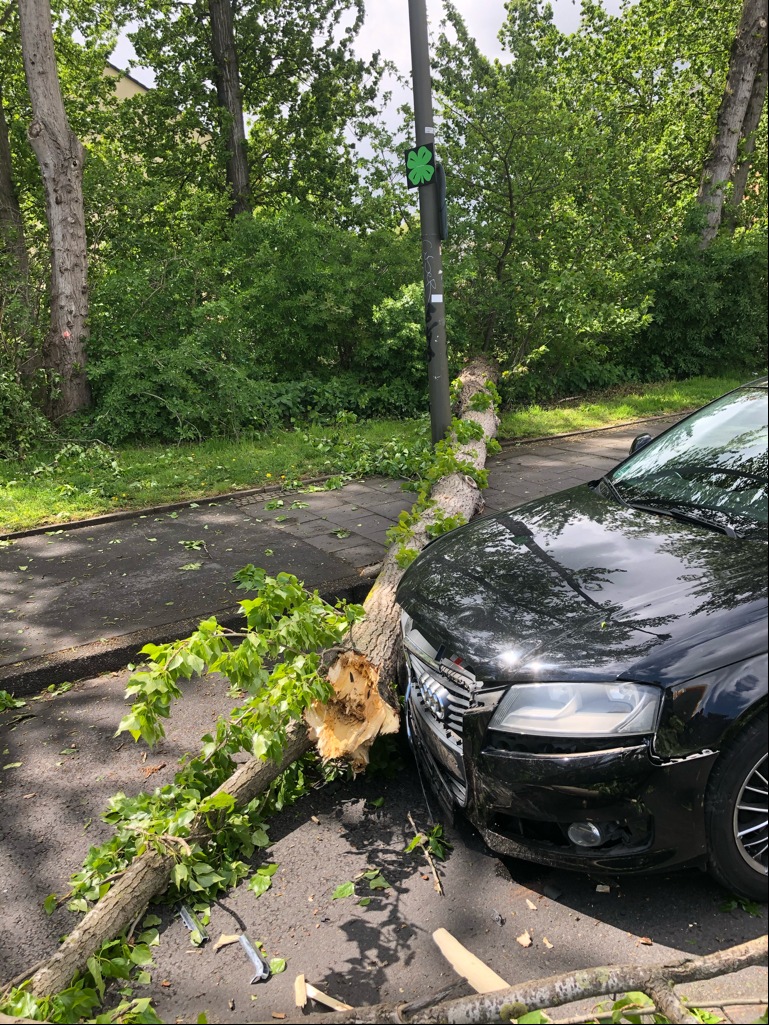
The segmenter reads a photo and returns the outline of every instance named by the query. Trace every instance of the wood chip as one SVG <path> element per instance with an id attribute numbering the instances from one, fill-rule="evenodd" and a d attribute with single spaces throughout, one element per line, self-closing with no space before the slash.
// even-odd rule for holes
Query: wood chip
<path id="1" fill-rule="evenodd" d="M 325 994 L 309 983 L 305 984 L 307 996 L 319 1003 L 333 1010 L 341 1011 L 346 1010 L 352 1010 L 351 1005 L 344 1003 L 331 996 Z"/>
<path id="2" fill-rule="evenodd" d="M 537 909 L 537 905 L 533 903 L 530 899 L 526 898 L 526 904 L 529 909 L 532 910 L 536 911 Z"/>
<path id="3" fill-rule="evenodd" d="M 653 941 L 651 938 L 644 936 L 639 939 L 640 944 L 647 945 L 653 945 Z"/>
<path id="4" fill-rule="evenodd" d="M 553 945 L 549 940 L 547 937 L 543 937 L 543 945 L 548 949 L 553 949 Z"/>
<path id="5" fill-rule="evenodd" d="M 307 1002 L 308 997 L 305 977 L 302 973 L 296 976 L 294 985 L 295 1005 L 299 1008 L 304 1008 Z"/>
<path id="6" fill-rule="evenodd" d="M 274 1019 L 283 1020 L 287 1017 L 285 1013 L 281 1012 L 272 1012 L 272 1018 Z"/>
<path id="7" fill-rule="evenodd" d="M 611 886 L 607 884 L 598 884 L 596 887 L 596 892 L 603 893 L 611 893 Z"/>
<path id="8" fill-rule="evenodd" d="M 532 939 L 527 929 L 527 931 L 515 938 L 522 947 L 530 947 L 532 944 Z"/>
<path id="9" fill-rule="evenodd" d="M 213 950 L 215 951 L 225 946 L 239 942 L 239 934 L 221 934 L 214 945 Z"/>
<path id="10" fill-rule="evenodd" d="M 433 939 L 441 952 L 457 973 L 467 980 L 477 993 L 488 993 L 499 989 L 508 987 L 508 983 L 475 955 L 468 950 L 451 934 L 445 929 L 440 928 L 433 933 Z"/>

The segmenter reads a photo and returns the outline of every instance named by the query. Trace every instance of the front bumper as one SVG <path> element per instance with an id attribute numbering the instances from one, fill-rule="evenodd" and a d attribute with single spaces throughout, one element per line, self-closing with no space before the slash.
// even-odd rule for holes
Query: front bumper
<path id="1" fill-rule="evenodd" d="M 706 782 L 717 754 L 711 751 L 674 761 L 656 763 L 646 744 L 582 753 L 550 754 L 502 750 L 489 743 L 487 729 L 492 710 L 478 706 L 464 712 L 461 737 L 448 737 L 410 688 L 405 706 L 408 732 L 414 754 L 449 816 L 458 806 L 481 833 L 490 848 L 502 854 L 561 868 L 623 873 L 658 870 L 686 863 L 704 865 L 707 854 L 703 804 Z M 608 837 L 600 847 L 584 848 L 569 841 L 566 830 L 574 822 L 594 822 Z"/>

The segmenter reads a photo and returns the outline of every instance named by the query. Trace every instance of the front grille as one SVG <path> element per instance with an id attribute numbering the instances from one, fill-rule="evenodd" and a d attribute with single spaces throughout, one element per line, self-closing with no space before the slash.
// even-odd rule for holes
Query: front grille
<path id="1" fill-rule="evenodd" d="M 450 663 L 437 661 L 432 652 L 425 650 L 426 645 L 416 643 L 413 638 L 407 637 L 405 641 L 409 671 L 411 697 L 424 717 L 430 720 L 454 746 L 462 748 L 463 715 L 473 705 L 475 684 L 474 679 L 469 673 Z"/>

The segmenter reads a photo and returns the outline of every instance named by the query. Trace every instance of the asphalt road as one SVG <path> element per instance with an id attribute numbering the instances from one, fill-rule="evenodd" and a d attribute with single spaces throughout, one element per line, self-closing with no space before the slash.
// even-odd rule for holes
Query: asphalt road
<path id="1" fill-rule="evenodd" d="M 415 766 L 408 752 L 396 746 L 389 761 L 394 775 L 376 773 L 314 791 L 273 821 L 263 861 L 279 863 L 272 888 L 258 899 L 243 884 L 211 912 L 211 943 L 195 949 L 174 908 L 161 909 L 163 924 L 148 988 L 164 1021 L 194 1022 L 203 1011 L 211 1022 L 272 1021 L 275 1014 L 289 1021 L 320 1020 L 320 1011 L 298 1012 L 292 1000 L 296 974 L 352 1005 L 416 998 L 452 985 L 457 978 L 430 938 L 435 928 L 445 927 L 510 983 L 601 964 L 652 964 L 710 952 L 757 936 L 766 930 L 766 907 L 753 916 L 738 906 L 724 911 L 729 896 L 698 871 L 616 881 L 548 870 L 521 862 L 502 862 L 488 851 L 471 828 L 460 821 L 447 832 L 454 848 L 440 868 L 445 894 L 439 895 L 424 857 L 403 850 L 414 836 L 407 814 L 424 830 L 439 812 L 433 800 L 428 808 Z M 231 703 L 221 682 L 212 677 L 192 684 L 170 720 L 168 737 L 152 753 L 114 732 L 124 709 L 125 672 L 83 681 L 61 696 L 40 698 L 0 716 L 2 810 L 0 836 L 0 974 L 6 981 L 56 947 L 58 937 L 71 929 L 76 917 L 62 908 L 48 918 L 41 906 L 48 893 L 64 894 L 90 845 L 107 838 L 110 829 L 99 819 L 108 798 L 118 790 L 131 793 L 171 781 L 178 759 Z M 287 972 L 251 986 L 249 963 L 238 945 L 212 950 L 217 936 L 238 931 L 232 911 L 246 923 L 251 939 L 263 943 L 268 956 L 286 959 Z M 697 1001 L 761 999 L 766 994 L 766 970 L 755 968 L 716 981 L 686 987 L 685 994 Z M 365 907 L 357 904 L 368 884 L 358 881 L 356 897 L 332 900 L 334 889 L 370 868 L 379 868 L 390 886 Z M 747 1005 L 727 1008 L 731 1021 L 754 1022 L 763 1008 Z M 587 1017 L 593 1001 L 558 1011 L 556 1018 Z M 516 939 L 528 932 L 532 945 L 525 947 Z"/>

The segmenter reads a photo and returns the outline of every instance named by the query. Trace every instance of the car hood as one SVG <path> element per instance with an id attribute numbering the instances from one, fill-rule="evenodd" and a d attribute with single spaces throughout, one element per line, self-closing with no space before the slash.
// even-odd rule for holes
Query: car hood
<path id="1" fill-rule="evenodd" d="M 483 517 L 434 541 L 405 572 L 396 599 L 426 639 L 445 657 L 462 659 L 462 664 L 487 684 L 529 679 L 629 679 L 667 684 L 687 679 L 767 650 L 767 592 L 766 545 L 761 541 L 732 538 L 703 527 L 623 506 L 587 484 L 505 512 Z"/>

